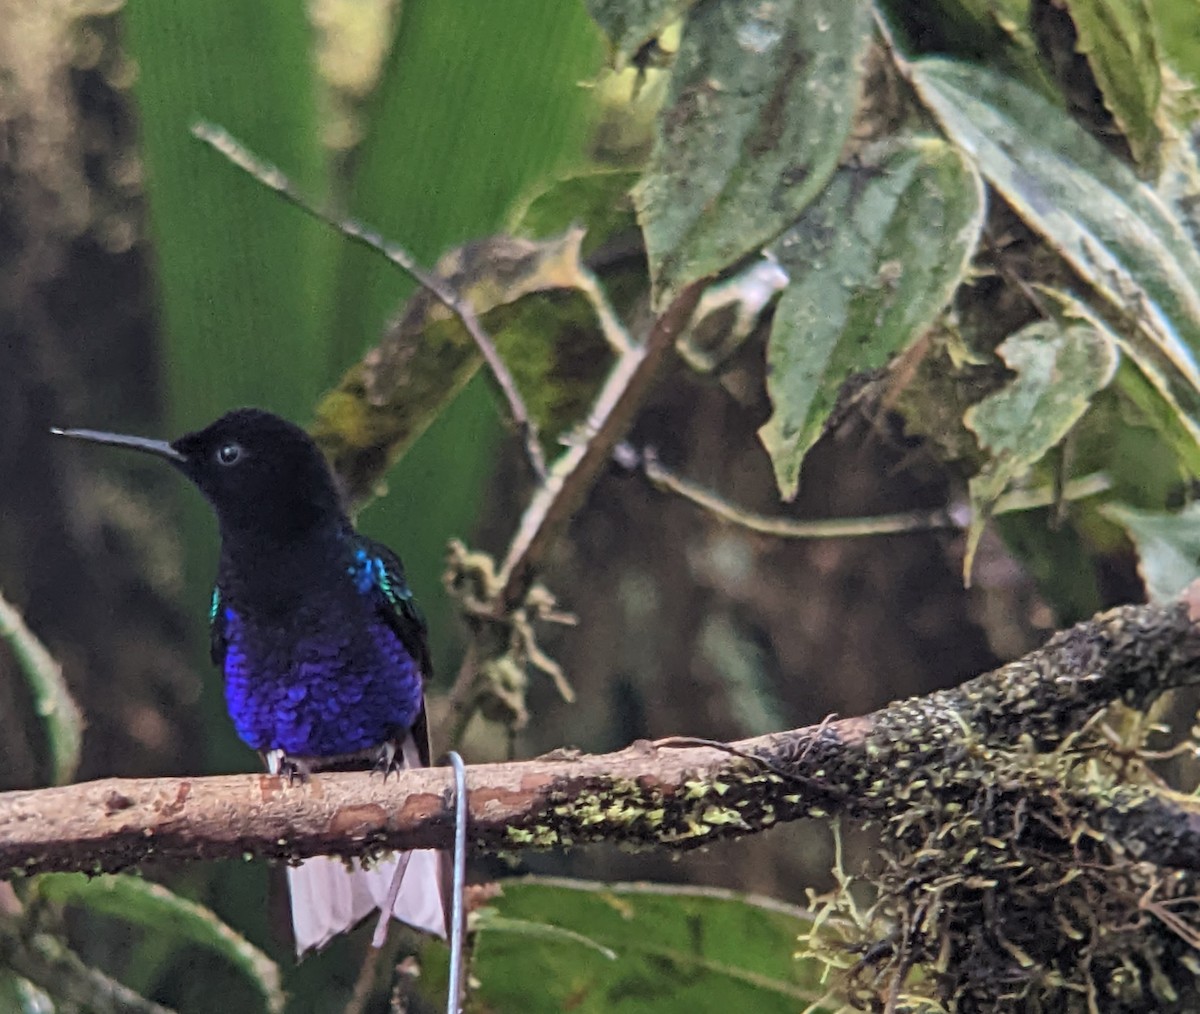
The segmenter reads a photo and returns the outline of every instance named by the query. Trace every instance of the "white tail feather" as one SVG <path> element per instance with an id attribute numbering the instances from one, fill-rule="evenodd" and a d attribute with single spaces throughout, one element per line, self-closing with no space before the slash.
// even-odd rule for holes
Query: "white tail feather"
<path id="1" fill-rule="evenodd" d="M 387 905 L 389 889 L 403 857 L 407 854 L 407 867 L 391 910 L 392 917 L 420 930 L 445 937 L 447 923 L 442 891 L 441 854 L 438 850 L 414 850 L 407 853 L 392 853 L 378 858 L 365 869 L 358 859 L 347 863 L 340 859 L 322 856 L 314 857 L 287 871 L 297 956 L 301 956 L 310 949 L 320 949 L 337 935 L 353 927 L 372 912 Z M 403 744 L 401 753 L 405 767 L 420 766 L 415 744 L 409 735 Z"/>

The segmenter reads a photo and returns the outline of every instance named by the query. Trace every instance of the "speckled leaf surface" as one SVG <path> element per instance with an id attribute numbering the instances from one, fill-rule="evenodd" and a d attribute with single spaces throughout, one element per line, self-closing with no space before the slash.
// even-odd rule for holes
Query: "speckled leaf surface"
<path id="1" fill-rule="evenodd" d="M 965 573 L 969 578 L 974 552 L 991 507 L 1012 481 L 1020 478 L 1066 435 L 1087 409 L 1092 396 L 1110 383 L 1120 359 L 1115 345 L 1106 334 L 1088 324 L 1061 325 L 1053 321 L 1038 321 L 1013 334 L 998 347 L 998 354 L 1016 375 L 1010 383 L 968 410 L 963 421 L 976 435 L 989 460 L 969 484 L 973 515 L 967 538 Z"/>
<path id="2" fill-rule="evenodd" d="M 768 389 L 775 412 L 759 434 L 772 459 L 780 492 L 786 499 L 796 495 L 803 456 L 818 439 L 844 381 L 853 373 L 875 369 L 922 334 L 948 301 L 965 273 L 982 224 L 985 205 L 982 182 L 970 162 L 955 148 L 938 139 L 920 137 L 886 157 L 877 166 L 839 170 L 822 195 L 771 248 L 791 278 L 777 308 L 768 347 Z"/>
<path id="3" fill-rule="evenodd" d="M 919 94 L 953 141 L 976 159 L 983 174 L 1034 231 L 1039 232 L 1098 293 L 1122 314 L 1128 323 L 1121 331 L 1122 346 L 1200 443 L 1200 374 L 1194 352 L 1200 345 L 1200 253 L 1166 203 L 1059 108 L 1017 82 L 978 67 L 933 59 L 913 63 L 912 78 Z"/>
<path id="4" fill-rule="evenodd" d="M 1156 117 L 1162 84 L 1158 49 L 1148 0 L 1068 0 L 1067 8 L 1078 34 L 1077 50 L 1086 57 L 1102 94 L 1103 100 L 1128 142 L 1133 156 L 1140 165 L 1153 165 L 1161 137 Z"/>
<path id="5" fill-rule="evenodd" d="M 1194 580 L 1200 576 L 1200 503 L 1192 503 L 1176 514 L 1143 511 L 1124 505 L 1110 504 L 1103 509 L 1106 516 L 1124 528 L 1136 547 L 1138 558 L 1138 569 L 1146 590 L 1147 597 L 1152 601 L 1168 601 L 1175 598 Z"/>
<path id="6" fill-rule="evenodd" d="M 766 5 L 755 0 L 729 0 L 697 6 L 686 21 L 666 104 L 660 112 L 651 162 L 634 195 L 648 250 L 656 304 L 661 308 L 679 288 L 724 268 L 780 233 L 820 191 L 831 175 L 848 132 L 858 97 L 863 55 L 869 37 L 870 5 L 860 0 L 784 0 Z"/>
<path id="7" fill-rule="evenodd" d="M 798 1010 L 824 1011 L 829 1008 L 807 1006 L 824 996 L 816 962 L 795 955 L 798 936 L 811 928 L 811 919 L 801 909 L 717 890 L 653 885 L 608 885 L 566 880 L 532 880 L 504 883 L 503 893 L 481 917 L 471 973 L 481 983 L 472 1000 L 473 1009 L 548 1014 L 570 1009 L 578 1014 L 619 1014 L 652 1010 L 661 1014 L 681 1014 L 704 1010 L 791 1014 Z"/>
<path id="8" fill-rule="evenodd" d="M 648 42 L 655 38 L 668 26 L 682 16 L 696 4 L 697 0 L 584 0 L 588 12 L 609 39 L 612 46 L 614 67 L 621 68 Z"/>
<path id="9" fill-rule="evenodd" d="M 83 874 L 48 874 L 37 879 L 37 895 L 44 900 L 78 906 L 137 925 L 151 933 L 203 948 L 223 958 L 245 975 L 262 997 L 263 1009 L 270 1013 L 282 1011 L 284 1002 L 278 966 L 263 953 L 202 906 L 174 894 L 163 886 L 135 876 L 118 875 L 90 878 Z"/>

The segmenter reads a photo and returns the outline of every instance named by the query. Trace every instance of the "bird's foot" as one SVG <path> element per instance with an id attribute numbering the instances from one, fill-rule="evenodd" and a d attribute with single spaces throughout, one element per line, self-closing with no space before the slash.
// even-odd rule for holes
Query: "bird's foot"
<path id="1" fill-rule="evenodd" d="M 395 741 L 390 740 L 379 747 L 379 752 L 371 773 L 382 773 L 385 783 L 389 774 L 396 773 L 404 768 L 403 759 L 399 752 Z"/>
<path id="2" fill-rule="evenodd" d="M 293 784 L 297 781 L 304 783 L 308 781 L 312 770 L 310 765 L 303 759 L 289 756 L 281 749 L 275 749 L 264 752 L 263 756 L 270 774 L 286 778 L 289 784 Z"/>

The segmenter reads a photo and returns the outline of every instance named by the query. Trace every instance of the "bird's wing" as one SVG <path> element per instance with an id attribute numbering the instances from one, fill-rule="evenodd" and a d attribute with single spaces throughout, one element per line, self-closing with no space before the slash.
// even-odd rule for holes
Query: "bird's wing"
<path id="1" fill-rule="evenodd" d="M 210 656 L 213 664 L 219 668 L 223 668 L 227 647 L 227 640 L 225 630 L 225 619 L 219 587 L 214 587 L 212 597 L 210 611 Z"/>
<path id="2" fill-rule="evenodd" d="M 428 645 L 426 621 L 408 587 L 402 563 L 396 554 L 387 547 L 364 536 L 356 536 L 359 548 L 365 550 L 373 564 L 371 570 L 381 612 L 419 668 L 424 683 L 432 679 L 432 668 Z M 422 705 L 411 731 L 423 765 L 428 767 L 431 762 L 431 750 L 427 718 L 423 700 Z"/>

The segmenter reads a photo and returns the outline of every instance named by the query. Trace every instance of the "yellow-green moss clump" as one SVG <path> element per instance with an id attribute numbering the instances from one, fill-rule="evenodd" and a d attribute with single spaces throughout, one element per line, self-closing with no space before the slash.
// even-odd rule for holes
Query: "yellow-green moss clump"
<path id="1" fill-rule="evenodd" d="M 877 825 L 882 839 L 881 860 L 867 876 L 876 897 L 869 909 L 855 905 L 844 873 L 840 889 L 812 902 L 822 915 L 807 947 L 842 973 L 845 996 L 860 1009 L 903 1012 L 1100 1012 L 1193 1011 L 1200 1009 L 1200 908 L 1196 875 L 1141 861 L 1111 829 L 1125 816 L 1157 798 L 1144 764 L 1099 734 L 1082 733 L 1053 753 L 1038 753 L 1018 742 L 1011 751 L 989 747 L 963 727 L 960 741 L 949 751 L 937 750 L 937 767 L 910 764 L 908 781 Z"/>

